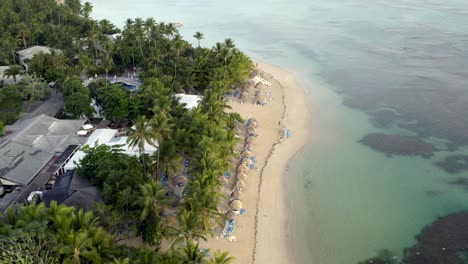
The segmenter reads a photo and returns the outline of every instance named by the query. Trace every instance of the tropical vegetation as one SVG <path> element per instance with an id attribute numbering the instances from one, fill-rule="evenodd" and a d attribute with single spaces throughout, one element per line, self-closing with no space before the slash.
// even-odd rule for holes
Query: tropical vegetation
<path id="1" fill-rule="evenodd" d="M 223 225 L 225 217 L 218 209 L 222 200 L 223 174 L 233 166 L 228 161 L 236 155 L 234 151 L 237 141 L 234 131 L 236 124 L 242 121 L 238 114 L 227 114 L 226 96 L 232 92 L 232 88 L 243 86 L 253 67 L 251 60 L 236 47 L 233 39 L 227 39 L 209 48 L 201 46 L 205 34 L 198 32 L 194 33 L 195 46 L 182 38 L 174 24 L 157 22 L 153 19 L 127 19 L 121 30 L 107 20 L 96 21 L 90 18 L 93 5 L 75 0 L 65 0 L 63 5 L 53 0 L 5 0 L 0 2 L 0 63 L 11 66 L 6 74 L 14 78 L 14 83 L 0 86 L 0 121 L 7 125 L 14 122 L 25 103 L 26 111 L 36 102 L 47 98 L 52 86 L 64 96 L 64 116 L 68 118 L 92 118 L 96 112 L 91 104 L 95 104 L 101 114 L 116 127 L 129 124 L 127 144 L 139 151 L 139 156 L 127 156 L 119 147 L 91 146 L 84 149 L 85 155 L 77 169 L 78 174 L 89 179 L 101 192 L 102 201 L 96 205 L 93 213 L 54 204 L 47 208 L 42 204 L 10 208 L 0 217 L 0 238 L 1 258 L 16 263 L 181 263 L 230 263 L 234 259 L 225 252 L 214 252 L 210 257 L 198 247 L 198 242 L 214 235 L 215 229 Z M 49 54 L 43 53 L 36 54 L 27 62 L 26 72 L 20 69 L 16 52 L 35 45 L 42 45 L 54 48 Z M 186 109 L 176 97 L 176 93 L 198 94 L 203 98 L 196 109 Z M 111 81 L 117 75 L 137 78 L 141 85 L 134 91 Z M 141 238 L 146 246 L 137 249 L 126 247 L 115 241 Z M 173 245 L 169 251 L 162 252 L 160 246 L 164 241 Z M 148 145 L 158 150 L 151 155 L 145 152 Z M 22 249 L 22 254 L 12 254 L 16 249 Z M 21 81 L 16 83 L 17 75 L 22 75 Z"/>

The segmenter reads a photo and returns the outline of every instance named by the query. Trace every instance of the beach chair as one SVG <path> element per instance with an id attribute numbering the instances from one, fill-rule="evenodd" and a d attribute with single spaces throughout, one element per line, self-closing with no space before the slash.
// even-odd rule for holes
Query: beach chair
<path id="1" fill-rule="evenodd" d="M 246 214 L 246 211 L 248 210 L 244 209 L 240 209 L 239 212 L 240 215 L 242 215 Z"/>
<path id="2" fill-rule="evenodd" d="M 229 172 L 225 172 L 224 175 L 225 178 L 230 178 L 231 177 L 231 173 Z"/>
<path id="3" fill-rule="evenodd" d="M 236 236 L 229 236 L 228 239 L 229 242 L 236 242 Z"/>
<path id="4" fill-rule="evenodd" d="M 203 247 L 200 251 L 204 257 L 207 257 L 208 255 L 209 249 L 204 248 Z"/>

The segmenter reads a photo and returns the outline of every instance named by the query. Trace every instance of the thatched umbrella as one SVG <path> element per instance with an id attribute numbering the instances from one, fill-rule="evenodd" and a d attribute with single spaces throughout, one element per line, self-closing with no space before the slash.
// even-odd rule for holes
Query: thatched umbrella
<path id="1" fill-rule="evenodd" d="M 188 181 L 188 179 L 186 177 L 182 176 L 178 176 L 173 179 L 173 183 L 176 185 L 185 185 Z"/>
<path id="2" fill-rule="evenodd" d="M 235 200 L 230 203 L 230 208 L 237 211 L 241 209 L 242 208 L 242 204 L 239 200 Z"/>
<path id="3" fill-rule="evenodd" d="M 249 96 L 249 93 L 245 91 L 246 92 L 241 93 L 240 98 L 242 100 L 247 100 Z"/>
<path id="4" fill-rule="evenodd" d="M 247 149 L 243 151 L 242 154 L 243 157 L 249 157 L 253 154 Z"/>
<path id="5" fill-rule="evenodd" d="M 259 94 L 255 96 L 255 100 L 259 102 L 263 102 L 268 99 L 264 93 L 259 93 Z"/>
<path id="6" fill-rule="evenodd" d="M 244 152 L 245 150 L 252 151 L 253 149 L 253 144 L 249 143 L 245 143 L 244 146 Z"/>
<path id="7" fill-rule="evenodd" d="M 231 193 L 231 198 L 235 200 L 242 200 L 243 196 L 242 192 L 239 190 L 235 190 L 235 191 Z"/>
<path id="8" fill-rule="evenodd" d="M 250 134 L 256 134 L 256 130 L 253 126 L 249 126 L 247 129 L 247 133 Z"/>
<path id="9" fill-rule="evenodd" d="M 246 143 L 252 144 L 254 140 L 254 138 L 252 137 L 247 137 L 245 140 Z"/>
<path id="10" fill-rule="evenodd" d="M 242 89 L 243 93 L 244 91 L 248 91 L 251 90 L 254 86 L 255 88 L 255 81 L 254 81 L 251 79 L 250 79 L 246 81 L 245 85 Z"/>
<path id="11" fill-rule="evenodd" d="M 256 128 L 258 127 L 258 122 L 255 118 L 251 118 L 250 120 L 249 118 L 248 125 L 248 126 L 252 126 Z"/>
<path id="12" fill-rule="evenodd" d="M 248 172 L 249 169 L 246 165 L 242 164 L 238 166 L 237 169 L 237 173 L 244 173 Z"/>
<path id="13" fill-rule="evenodd" d="M 253 78 L 258 75 L 260 74 L 260 70 L 256 69 L 255 69 L 253 70 L 252 70 L 251 74 L 251 78 Z"/>
<path id="14" fill-rule="evenodd" d="M 243 172 L 236 174 L 236 178 L 239 180 L 245 181 L 247 178 L 247 174 L 245 173 L 241 173 Z"/>
<path id="15" fill-rule="evenodd" d="M 249 165 L 253 163 L 253 161 L 249 158 L 246 157 L 241 159 L 241 164 L 249 166 L 247 165 Z"/>
<path id="16" fill-rule="evenodd" d="M 232 220 L 239 214 L 231 210 L 227 213 L 227 218 L 230 220 Z"/>
<path id="17" fill-rule="evenodd" d="M 236 185 L 235 183 L 235 187 L 241 189 L 245 187 L 245 182 L 241 180 L 237 180 Z"/>

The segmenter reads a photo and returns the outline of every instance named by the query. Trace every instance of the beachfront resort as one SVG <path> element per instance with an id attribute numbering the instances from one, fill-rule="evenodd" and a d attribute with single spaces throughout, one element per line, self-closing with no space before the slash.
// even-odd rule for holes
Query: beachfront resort
<path id="1" fill-rule="evenodd" d="M 199 45 L 193 45 L 181 37 L 175 24 L 158 22 L 153 19 L 128 19 L 121 30 L 106 20 L 95 21 L 90 18 L 92 5 L 78 1 L 44 1 L 34 7 L 35 1 L 18 3 L 12 0 L 0 3 L 1 10 L 10 14 L 10 21 L 0 18 L 3 40 L 9 44 L 0 50 L 1 77 L 0 92 L 0 226 L 0 263 L 16 263 L 22 259 L 52 263 L 171 263 L 247 263 L 255 260 L 263 248 L 256 245 L 262 239 L 258 223 L 268 206 L 264 206 L 261 193 L 266 193 L 262 182 L 274 182 L 281 178 L 279 172 L 264 175 L 279 143 L 290 139 L 294 124 L 285 129 L 288 120 L 284 105 L 285 96 L 281 84 L 237 48 L 231 38 L 218 43 L 213 47 L 202 47 L 203 34 L 197 31 L 193 36 Z M 37 22 L 34 30 L 28 27 L 32 19 Z M 45 241 L 37 245 L 25 241 Z M 11 20 L 23 27 L 13 27 Z"/>

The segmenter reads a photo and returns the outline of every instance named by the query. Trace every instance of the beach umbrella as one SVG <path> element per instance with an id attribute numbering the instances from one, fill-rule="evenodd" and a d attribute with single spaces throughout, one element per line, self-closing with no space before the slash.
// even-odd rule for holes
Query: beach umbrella
<path id="1" fill-rule="evenodd" d="M 250 136 L 251 137 L 247 137 L 245 140 L 246 143 L 252 144 L 254 140 L 254 138 Z"/>
<path id="2" fill-rule="evenodd" d="M 239 200 L 235 200 L 230 203 L 230 208 L 237 211 L 241 209 L 242 208 L 242 204 Z"/>
<path id="3" fill-rule="evenodd" d="M 238 166 L 237 169 L 237 173 L 247 173 L 249 169 L 245 164 L 242 164 Z"/>
<path id="4" fill-rule="evenodd" d="M 248 99 L 249 95 L 249 93 L 245 91 L 241 93 L 240 98 L 241 100 L 245 100 Z"/>
<path id="5" fill-rule="evenodd" d="M 250 125 L 247 129 L 247 133 L 250 134 L 256 134 L 256 130 L 255 127 L 251 126 Z"/>
<path id="6" fill-rule="evenodd" d="M 253 145 L 250 143 L 245 143 L 244 146 L 244 151 L 247 150 L 249 151 L 253 151 Z"/>
<path id="7" fill-rule="evenodd" d="M 238 189 L 236 190 L 233 192 L 232 191 L 231 197 L 232 199 L 237 200 L 242 200 L 243 196 L 242 192 Z"/>
<path id="8" fill-rule="evenodd" d="M 241 159 L 241 164 L 245 165 L 249 166 L 248 165 L 252 164 L 253 161 L 249 158 L 246 157 Z"/>
<path id="9" fill-rule="evenodd" d="M 236 185 L 235 183 L 235 187 L 241 189 L 245 187 L 245 182 L 241 180 L 237 180 Z"/>
<path id="10" fill-rule="evenodd" d="M 243 151 L 242 154 L 243 157 L 249 157 L 253 154 L 247 149 Z"/>
<path id="11" fill-rule="evenodd" d="M 251 74 L 251 78 L 253 78 L 260 74 L 260 70 L 256 69 L 254 69 Z"/>
<path id="12" fill-rule="evenodd" d="M 258 127 L 258 121 L 254 118 L 252 118 L 248 120 L 248 126 L 252 126 L 256 128 Z"/>
<path id="13" fill-rule="evenodd" d="M 231 210 L 227 213 L 227 218 L 230 220 L 232 220 L 239 214 Z"/>
<path id="14" fill-rule="evenodd" d="M 247 178 L 247 174 L 242 172 L 237 174 L 236 173 L 236 178 L 239 180 L 245 181 Z"/>

